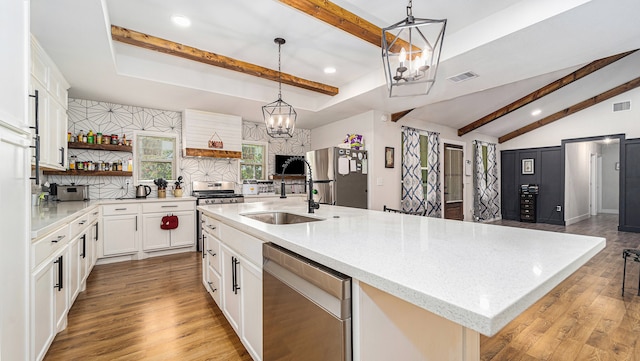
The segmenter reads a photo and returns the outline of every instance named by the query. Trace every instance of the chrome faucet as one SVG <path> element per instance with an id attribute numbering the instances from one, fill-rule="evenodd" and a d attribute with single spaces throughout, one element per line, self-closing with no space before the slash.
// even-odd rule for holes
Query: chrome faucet
<path id="1" fill-rule="evenodd" d="M 281 189 L 280 198 L 286 198 L 285 187 L 285 170 L 291 162 L 296 161 L 302 161 L 307 165 L 309 174 L 309 182 L 308 203 L 308 213 L 314 213 L 315 208 L 319 210 L 320 204 L 313 200 L 313 189 L 312 170 L 310 165 L 303 156 L 297 157 L 291 157 L 283 164 L 282 169 Z"/>

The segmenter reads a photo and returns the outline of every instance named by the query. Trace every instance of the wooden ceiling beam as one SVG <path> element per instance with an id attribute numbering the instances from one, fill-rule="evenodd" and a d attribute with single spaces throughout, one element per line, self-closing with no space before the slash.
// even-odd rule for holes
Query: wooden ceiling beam
<path id="1" fill-rule="evenodd" d="M 282 83 L 308 90 L 332 96 L 338 95 L 339 89 L 336 87 L 297 77 L 286 73 L 281 73 L 281 79 L 278 71 L 213 53 L 168 40 L 121 27 L 113 25 L 111 25 L 112 40 L 121 42 L 151 50 L 199 62 L 206 64 L 231 70 L 277 82 L 280 79 Z"/>
<path id="2" fill-rule="evenodd" d="M 636 88 L 640 86 L 640 77 L 611 89 L 598 95 L 578 103 L 537 121 L 504 135 L 499 138 L 499 143 L 503 143 L 514 138 L 529 132 L 568 116 L 578 112 L 601 102 Z"/>
<path id="3" fill-rule="evenodd" d="M 407 110 L 391 114 L 391 120 L 392 122 L 396 122 L 398 121 L 409 113 L 415 109 L 416 108 L 412 108 Z"/>
<path id="4" fill-rule="evenodd" d="M 381 48 L 382 42 L 382 29 L 370 22 L 327 0 L 278 0 L 282 3 L 309 15 L 328 24 L 344 31 L 376 46 Z M 398 52 L 404 47 L 408 52 L 409 48 L 409 43 L 401 39 L 397 39 L 391 51 Z M 393 36 L 387 36 L 387 40 L 390 44 L 393 40 Z M 420 49 L 414 46 L 412 51 L 417 51 Z"/>
<path id="5" fill-rule="evenodd" d="M 518 109 L 554 92 L 557 90 L 586 76 L 637 51 L 636 50 L 621 53 L 594 61 L 579 69 L 517 100 L 457 130 L 459 137 L 470 132 Z"/>

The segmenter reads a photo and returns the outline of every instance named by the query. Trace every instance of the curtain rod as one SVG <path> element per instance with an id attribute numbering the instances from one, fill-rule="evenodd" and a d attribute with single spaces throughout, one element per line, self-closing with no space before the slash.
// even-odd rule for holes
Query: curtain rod
<path id="1" fill-rule="evenodd" d="M 440 135 L 440 132 L 431 131 L 417 128 L 413 127 L 411 127 L 403 125 L 402 127 L 401 125 L 401 129 L 412 129 L 420 132 L 424 132 L 436 134 Z"/>

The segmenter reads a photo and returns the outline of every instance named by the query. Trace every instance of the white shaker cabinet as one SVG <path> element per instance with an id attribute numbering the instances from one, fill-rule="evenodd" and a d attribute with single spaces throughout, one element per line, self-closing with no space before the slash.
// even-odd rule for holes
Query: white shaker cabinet
<path id="1" fill-rule="evenodd" d="M 68 248 L 69 234 L 69 226 L 65 225 L 32 243 L 31 258 L 32 271 L 31 282 L 31 353 L 34 360 L 42 360 L 56 333 L 66 327 L 66 315 L 69 308 L 68 278 L 69 260 Z"/>
<path id="2" fill-rule="evenodd" d="M 102 205 L 102 211 L 103 215 L 102 238 L 102 253 L 99 249 L 99 257 L 104 257 L 128 254 L 137 253 L 139 246 L 140 228 L 138 224 L 139 220 L 139 205 L 135 203 L 123 203 L 119 204 Z"/>
<path id="3" fill-rule="evenodd" d="M 50 169 L 64 170 L 67 165 L 67 131 L 68 117 L 67 113 L 68 101 L 68 91 L 69 86 L 53 62 L 39 44 L 33 35 L 31 41 L 31 58 L 29 95 L 34 95 L 38 90 L 37 107 L 38 129 L 40 140 L 40 166 Z M 29 116 L 30 126 L 36 126 L 36 99 L 30 96 Z"/>
<path id="4" fill-rule="evenodd" d="M 143 250 L 147 251 L 195 246 L 195 201 L 191 202 L 168 202 L 156 202 L 143 204 L 142 226 L 143 228 Z M 161 228 L 162 218 L 170 215 L 178 217 L 178 227 L 170 230 Z"/>
<path id="5" fill-rule="evenodd" d="M 254 360 L 262 360 L 262 241 L 233 228 L 219 222 L 204 214 L 202 224 L 203 234 L 205 238 L 203 274 L 204 285 L 212 296 Z"/>

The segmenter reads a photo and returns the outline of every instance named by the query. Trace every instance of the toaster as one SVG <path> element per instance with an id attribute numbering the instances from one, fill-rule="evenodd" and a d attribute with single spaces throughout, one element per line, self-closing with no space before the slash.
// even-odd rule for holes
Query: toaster
<path id="1" fill-rule="evenodd" d="M 57 185 L 57 197 L 59 201 L 80 201 L 89 200 L 89 194 L 88 189 L 89 185 Z"/>

